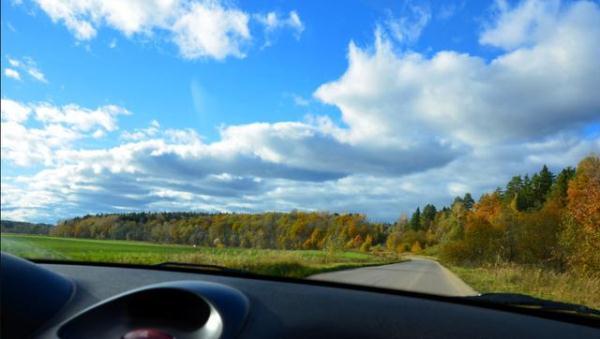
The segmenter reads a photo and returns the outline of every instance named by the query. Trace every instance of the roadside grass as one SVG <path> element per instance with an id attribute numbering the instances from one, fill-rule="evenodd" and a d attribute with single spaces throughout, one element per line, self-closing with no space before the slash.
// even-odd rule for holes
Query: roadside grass
<path id="1" fill-rule="evenodd" d="M 8 234 L 3 233 L 0 238 L 3 251 L 22 257 L 32 259 L 54 259 L 98 262 L 144 264 L 157 264 L 165 261 L 218 265 L 260 274 L 302 278 L 310 275 L 329 271 L 392 263 L 403 261 L 402 257 L 391 253 L 372 254 L 354 251 L 340 251 L 330 252 L 318 250 L 283 250 L 261 249 L 194 247 L 185 245 L 159 244 L 133 241 L 101 240 Z"/>
<path id="2" fill-rule="evenodd" d="M 600 275 L 586 276 L 570 272 L 557 272 L 553 270 L 514 264 L 504 263 L 477 267 L 470 267 L 450 265 L 445 265 L 464 281 L 480 293 L 497 292 L 520 293 L 546 299 L 585 305 L 600 310 Z"/>
<path id="3" fill-rule="evenodd" d="M 600 310 L 600 274 L 588 275 L 572 272 L 559 272 L 552 269 L 531 265 L 523 265 L 511 263 L 486 264 L 479 266 L 457 265 L 441 260 L 439 261 L 479 293 L 518 293 L 546 299 L 585 305 Z M 419 255 L 434 260 L 438 260 L 439 246 L 435 245 L 422 251 Z"/>

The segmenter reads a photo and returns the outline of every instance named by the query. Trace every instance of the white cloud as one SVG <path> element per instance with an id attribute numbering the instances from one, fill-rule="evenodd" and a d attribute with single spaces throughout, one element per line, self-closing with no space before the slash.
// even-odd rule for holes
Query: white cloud
<path id="1" fill-rule="evenodd" d="M 296 39 L 300 39 L 301 35 L 305 28 L 305 27 L 298 14 L 296 11 L 290 11 L 287 18 L 281 16 L 276 12 L 271 11 L 265 14 L 257 14 L 253 16 L 259 23 L 265 27 L 264 33 L 265 39 L 263 47 L 267 47 L 273 44 L 274 40 L 276 40 L 280 31 L 287 30 L 292 31 Z"/>
<path id="2" fill-rule="evenodd" d="M 228 56 L 245 57 L 242 46 L 249 41 L 251 37 L 248 25 L 249 17 L 246 13 L 236 9 L 227 9 L 215 2 L 207 2 L 205 3 L 195 3 L 191 5 L 190 10 L 181 16 L 174 22 L 172 29 L 174 36 L 173 40 L 178 46 L 183 57 L 191 59 L 210 56 L 216 59 L 223 59 Z"/>
<path id="3" fill-rule="evenodd" d="M 422 32 L 429 22 L 431 18 L 431 9 L 427 6 L 408 5 L 408 13 L 399 17 L 395 17 L 390 13 L 385 21 L 383 26 L 397 42 L 408 44 L 417 41 Z"/>
<path id="4" fill-rule="evenodd" d="M 449 51 L 442 51 L 429 58 L 414 52 L 395 53 L 391 44 L 381 32 L 377 34 L 375 50 L 372 54 L 351 43 L 349 49 L 349 68 L 339 80 L 322 85 L 315 93 L 316 97 L 326 103 L 336 105 L 342 113 L 342 118 L 351 128 L 349 137 L 354 141 L 369 140 L 396 140 L 406 144 L 436 135 L 443 140 L 462 143 L 475 147 L 491 143 L 525 140 L 551 134 L 566 128 L 574 128 L 599 119 L 600 99 L 596 92 L 600 85 L 600 51 L 596 46 L 600 38 L 600 9 L 595 3 L 577 2 L 556 15 L 552 33 L 534 45 L 509 51 L 488 62 L 480 57 Z"/>
<path id="5" fill-rule="evenodd" d="M 60 107 L 45 103 L 34 105 L 35 116 L 37 121 L 47 124 L 64 124 L 78 131 L 88 132 L 97 127 L 101 128 L 107 131 L 113 131 L 117 128 L 116 117 L 119 115 L 128 115 L 128 111 L 118 106 L 112 105 L 103 106 L 93 110 L 85 108 L 72 104 Z"/>
<path id="6" fill-rule="evenodd" d="M 298 14 L 296 11 L 290 11 L 287 18 L 279 16 L 279 14 L 275 12 L 269 12 L 265 14 L 259 14 L 255 15 L 256 19 L 265 26 L 267 32 L 272 32 L 281 29 L 288 28 L 294 31 L 297 37 L 304 31 L 305 27 Z"/>
<path id="7" fill-rule="evenodd" d="M 42 72 L 35 68 L 29 68 L 28 71 L 29 75 L 41 82 L 47 83 L 47 81 L 44 74 Z"/>
<path id="8" fill-rule="evenodd" d="M 294 29 L 299 33 L 301 33 L 305 28 L 297 12 L 295 11 L 290 11 L 287 21 L 287 26 L 288 26 Z"/>
<path id="9" fill-rule="evenodd" d="M 159 39 L 166 37 L 176 44 L 182 57 L 190 59 L 205 58 L 223 59 L 230 56 L 240 58 L 245 56 L 247 47 L 252 41 L 249 22 L 252 15 L 241 10 L 226 2 L 215 0 L 138 0 L 107 1 L 97 0 L 35 0 L 43 11 L 55 22 L 61 22 L 73 33 L 76 39 L 86 41 L 95 38 L 100 28 L 104 26 L 114 29 L 129 37 L 137 35 L 155 36 Z M 299 16 L 295 11 L 291 11 L 286 19 L 275 16 L 272 25 L 267 25 L 267 30 L 279 27 L 289 27 L 298 35 L 304 28 Z"/>
<path id="10" fill-rule="evenodd" d="M 90 110 L 74 105 L 59 107 L 43 104 L 28 105 L 12 102 L 2 107 L 15 106 L 3 121 L 2 132 L 2 159 L 20 166 L 42 162 L 47 168 L 34 175 L 2 180 L 20 189 L 19 194 L 25 196 L 2 207 L 24 216 L 21 206 L 35 191 L 41 196 L 52 196 L 54 200 L 41 207 L 26 207 L 32 215 L 43 215 L 53 209 L 55 213 L 66 213 L 71 208 L 80 211 L 93 202 L 97 208 L 181 208 L 182 206 L 212 210 L 254 209 L 260 207 L 256 200 L 265 193 L 271 195 L 268 201 L 280 207 L 292 204 L 297 197 L 289 197 L 289 202 L 276 203 L 277 193 L 287 186 L 300 188 L 302 183 L 315 187 L 316 183 L 333 182 L 354 174 L 393 176 L 442 165 L 454 156 L 455 151 L 436 144 L 425 144 L 409 149 L 377 148 L 370 145 L 351 145 L 338 138 L 343 131 L 326 118 L 315 118 L 308 122 L 260 123 L 223 127 L 219 141 L 207 144 L 192 130 L 160 130 L 159 122 L 153 121 L 148 128 L 122 134 L 123 144 L 108 149 L 77 149 L 75 142 L 84 137 L 80 131 L 89 131 L 88 137 L 95 136 L 97 130 L 110 131 L 112 127 L 93 113 L 115 110 L 104 108 Z M 37 122 L 44 124 L 45 128 L 32 128 L 24 125 L 31 113 Z M 426 153 L 429 157 L 419 156 Z"/>
<path id="11" fill-rule="evenodd" d="M 14 69 L 10 69 L 11 73 L 14 73 L 11 75 L 17 75 L 20 80 L 20 73 L 16 70 L 20 70 L 28 74 L 36 80 L 44 83 L 48 82 L 43 72 L 37 67 L 36 63 L 33 59 L 29 57 L 25 57 L 20 60 L 15 58 L 7 57 L 9 63 Z M 7 72 L 9 69 L 5 69 L 5 75 L 8 76 Z"/>
<path id="12" fill-rule="evenodd" d="M 390 220 L 425 203 L 448 204 L 453 196 L 469 191 L 475 196 L 504 184 L 515 174 L 537 171 L 545 163 L 554 171 L 571 165 L 592 152 L 600 153 L 600 134 L 583 135 L 580 128 L 599 124 L 600 99 L 593 90 L 600 87 L 600 58 L 596 43 L 600 38 L 600 9 L 596 3 L 578 2 L 563 8 L 554 15 L 552 28 L 537 38 L 516 44 L 491 60 L 452 51 L 442 51 L 430 57 L 412 52 L 396 52 L 389 37 L 381 30 L 377 33 L 374 47 L 361 48 L 351 42 L 348 54 L 348 68 L 340 78 L 320 86 L 313 96 L 340 109 L 343 124 L 338 124 L 328 117 L 309 117 L 304 121 L 287 121 L 275 123 L 255 123 L 222 127 L 217 141 L 207 143 L 193 130 L 163 130 L 158 122 L 121 134 L 121 143 L 111 147 L 93 148 L 79 146 L 76 141 L 89 137 L 101 137 L 117 128 L 116 118 L 127 111 L 114 105 L 87 110 L 76 105 L 27 104 L 2 99 L 2 161 L 19 165 L 44 163 L 45 168 L 32 175 L 2 178 L 2 214 L 22 218 L 51 221 L 57 218 L 87 213 L 132 210 L 258 211 L 300 209 L 363 212 L 373 218 Z M 27 124 L 34 120 L 41 128 Z"/>
<path id="13" fill-rule="evenodd" d="M 28 166 L 37 163 L 41 163 L 49 167 L 53 163 L 55 150 L 65 147 L 81 137 L 79 134 L 61 125 L 49 125 L 42 128 L 28 128 L 21 124 L 11 121 L 2 121 L 1 126 L 1 153 L 3 160 L 10 161 L 19 166 Z"/>
<path id="14" fill-rule="evenodd" d="M 98 28 L 102 25 L 106 25 L 121 32 L 127 36 L 131 36 L 138 33 L 150 33 L 152 29 L 167 25 L 167 20 L 180 8 L 180 2 L 176 0 L 109 1 L 93 0 L 88 1 L 74 0 L 36 0 L 41 9 L 55 22 L 63 22 L 68 29 L 73 33 L 78 40 L 90 40 L 96 36 Z"/>
<path id="15" fill-rule="evenodd" d="M 2 99 L 1 104 L 2 110 L 1 133 L 1 152 L 3 160 L 10 161 L 19 166 L 27 166 L 38 163 L 50 166 L 56 162 L 56 152 L 72 147 L 75 141 L 88 137 L 93 137 L 97 138 L 117 128 L 116 119 L 118 115 L 129 114 L 126 110 L 114 105 L 105 106 L 92 110 L 73 105 L 58 107 L 47 103 L 31 104 L 24 104 L 8 99 Z M 31 117 L 42 127 L 31 127 L 28 123 Z"/>
<path id="16" fill-rule="evenodd" d="M 132 132 L 128 131 L 124 131 L 121 135 L 121 139 L 128 141 L 136 141 L 148 139 L 158 134 L 160 126 L 159 122 L 155 120 L 152 120 L 149 127 L 142 129 L 136 129 Z"/>
<path id="17" fill-rule="evenodd" d="M 34 220 L 54 220 L 59 216 L 72 216 L 90 212 L 112 212 L 124 209 L 135 210 L 263 211 L 268 210 L 288 211 L 294 209 L 368 213 L 374 219 L 393 220 L 402 211 L 410 211 L 426 202 L 448 205 L 453 196 L 469 191 L 476 196 L 505 183 L 513 174 L 540 170 L 542 163 L 548 163 L 554 171 L 564 166 L 575 164 L 580 158 L 600 148 L 600 138 L 585 140 L 568 137 L 547 139 L 545 148 L 532 150 L 529 144 L 497 147 L 485 153 L 474 153 L 463 156 L 444 166 L 408 174 L 389 176 L 363 174 L 355 170 L 352 174 L 323 181 L 293 176 L 290 167 L 283 173 L 284 165 L 269 165 L 256 159 L 239 153 L 223 152 L 224 148 L 198 144 L 170 144 L 163 140 L 153 140 L 127 144 L 106 150 L 68 152 L 61 155 L 65 160 L 57 167 L 44 170 L 34 175 L 3 179 L 3 216 L 5 209 Z M 544 162 L 537 161 L 550 154 L 563 154 Z M 11 190 L 5 192 L 4 185 L 10 186 Z"/>
<path id="18" fill-rule="evenodd" d="M 54 221 L 57 216 L 71 216 L 84 213 L 129 210 L 150 210 L 256 211 L 273 210 L 287 211 L 294 209 L 363 212 L 376 219 L 392 220 L 402 211 L 412 210 L 426 201 L 441 204 L 447 204 L 454 195 L 469 191 L 477 195 L 504 183 L 512 174 L 538 170 L 545 162 L 554 170 L 567 165 L 572 165 L 591 151 L 600 149 L 600 137 L 583 141 L 574 134 L 552 136 L 537 142 L 494 146 L 472 152 L 452 155 L 452 161 L 418 167 L 413 171 L 406 171 L 411 164 L 419 161 L 419 155 L 429 160 L 440 157 L 432 153 L 436 148 L 414 150 L 413 154 L 402 158 L 402 151 L 392 147 L 369 149 L 364 154 L 359 151 L 368 145 L 345 146 L 330 135 L 332 127 L 316 121 L 309 123 L 252 124 L 226 127 L 222 130 L 220 140 L 206 145 L 193 130 L 161 130 L 150 132 L 154 135 L 106 149 L 74 149 L 67 147 L 49 150 L 53 157 L 52 165 L 34 175 L 3 179 L 3 184 L 11 188 L 4 195 L 3 211 L 32 220 Z M 160 128 L 156 122 L 148 128 Z"/>
<path id="19" fill-rule="evenodd" d="M 5 68 L 4 73 L 6 77 L 11 78 L 17 80 L 21 80 L 21 78 L 19 72 L 13 69 L 9 68 Z"/>
<path id="20" fill-rule="evenodd" d="M 552 39 L 552 35 L 557 34 L 555 26 L 556 26 L 560 7 L 560 0 L 530 0 L 524 1 L 512 7 L 504 0 L 498 0 L 496 3 L 496 9 L 494 18 L 492 23 L 489 23 L 487 28 L 480 37 L 480 43 L 498 47 L 508 50 L 539 42 L 545 39 Z M 587 6 L 579 4 L 576 6 Z"/>
<path id="21" fill-rule="evenodd" d="M 24 121 L 28 119 L 28 117 L 31 112 L 31 108 L 27 106 L 12 100 L 8 99 L 1 99 L 0 105 L 1 119 L 3 121 L 7 121 L 19 123 Z"/>
<path id="22" fill-rule="evenodd" d="M 301 96 L 296 94 L 291 94 L 292 98 L 295 105 L 304 107 L 309 105 L 311 101 Z"/>
<path id="23" fill-rule="evenodd" d="M 9 57 L 7 57 L 9 64 L 14 67 L 20 67 L 22 66 L 22 62 L 16 59 L 13 59 Z"/>

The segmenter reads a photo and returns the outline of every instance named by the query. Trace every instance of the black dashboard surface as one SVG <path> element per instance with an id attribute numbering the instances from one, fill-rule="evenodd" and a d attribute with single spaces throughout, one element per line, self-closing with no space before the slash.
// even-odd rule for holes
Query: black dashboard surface
<path id="1" fill-rule="evenodd" d="M 597 328 L 521 314 L 422 298 L 327 286 L 218 275 L 133 268 L 61 264 L 40 264 L 40 265 L 73 281 L 76 287 L 76 292 L 71 300 L 36 336 L 54 339 L 61 323 L 90 306 L 124 292 L 157 283 L 185 280 L 219 283 L 237 289 L 249 299 L 249 310 L 245 323 L 239 334 L 240 338 L 438 338 L 600 338 L 600 332 Z"/>

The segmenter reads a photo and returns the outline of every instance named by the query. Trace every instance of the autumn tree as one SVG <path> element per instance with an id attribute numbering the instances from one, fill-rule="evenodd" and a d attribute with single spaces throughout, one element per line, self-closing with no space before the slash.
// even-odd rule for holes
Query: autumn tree
<path id="1" fill-rule="evenodd" d="M 373 237 L 372 239 L 371 235 L 367 235 L 366 239 L 364 241 L 360 247 L 360 251 L 364 252 L 368 252 L 370 250 L 373 243 Z"/>
<path id="2" fill-rule="evenodd" d="M 422 250 L 422 249 L 421 245 L 419 241 L 415 241 L 411 247 L 411 252 L 417 254 L 421 252 Z"/>
<path id="3" fill-rule="evenodd" d="M 406 230 L 409 226 L 410 223 L 408 217 L 406 213 L 402 213 L 399 218 L 394 225 L 394 232 L 402 232 Z"/>
<path id="4" fill-rule="evenodd" d="M 397 232 L 392 232 L 387 236 L 386 241 L 386 248 L 390 251 L 396 251 L 397 248 L 401 238 L 401 233 Z"/>
<path id="5" fill-rule="evenodd" d="M 582 271 L 600 275 L 600 158 L 596 156 L 589 156 L 578 164 L 575 176 L 569 183 L 567 192 L 568 198 L 567 208 L 568 214 L 565 219 L 565 228 L 562 237 L 568 252 L 568 261 L 571 266 Z"/>

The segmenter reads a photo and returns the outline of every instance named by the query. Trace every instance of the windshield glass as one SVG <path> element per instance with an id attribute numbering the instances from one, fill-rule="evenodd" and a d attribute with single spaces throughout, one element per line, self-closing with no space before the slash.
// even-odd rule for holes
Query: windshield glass
<path id="1" fill-rule="evenodd" d="M 26 258 L 156 265 L 164 262 L 212 265 L 269 275 L 324 280 L 452 296 L 473 296 L 483 293 L 513 293 L 600 308 L 600 5 L 597 1 L 323 1 L 268 2 L 203 0 L 135 1 L 24 0 L 2 1 L 1 34 L 1 250 Z"/>

